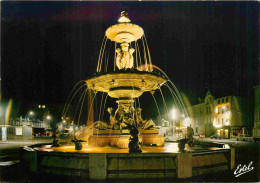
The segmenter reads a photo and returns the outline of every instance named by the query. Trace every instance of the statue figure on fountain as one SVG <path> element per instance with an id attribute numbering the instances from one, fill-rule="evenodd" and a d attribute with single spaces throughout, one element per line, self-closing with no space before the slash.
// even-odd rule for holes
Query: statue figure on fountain
<path id="1" fill-rule="evenodd" d="M 75 145 L 75 150 L 82 150 L 82 146 L 81 142 L 87 142 L 84 140 L 78 140 L 74 134 L 74 140 L 71 140 L 71 143 L 72 141 Z"/>
<path id="2" fill-rule="evenodd" d="M 104 130 L 108 128 L 109 125 L 105 122 L 101 121 L 97 121 L 96 124 L 95 122 L 93 127 L 100 130 Z"/>
<path id="3" fill-rule="evenodd" d="M 157 127 L 151 119 L 147 120 L 144 120 L 141 115 L 141 111 L 142 109 L 138 107 L 138 108 L 131 107 L 130 105 L 119 105 L 117 110 L 116 110 L 114 114 L 113 113 L 113 109 L 114 108 L 110 107 L 106 110 L 109 112 L 110 116 L 110 124 L 108 127 L 108 128 L 113 129 L 121 129 L 119 130 L 126 129 L 127 127 L 126 123 L 127 124 L 135 125 L 138 128 L 142 130 L 153 129 L 157 129 Z M 101 127 L 102 127 L 101 123 L 100 126 Z"/>
<path id="4" fill-rule="evenodd" d="M 136 111 L 136 117 L 137 125 L 140 129 L 144 130 L 151 129 L 157 129 L 157 127 L 151 119 L 147 120 L 143 120 L 141 114 L 141 110 L 142 110 L 141 108 L 137 108 Z"/>
<path id="5" fill-rule="evenodd" d="M 52 147 L 59 147 L 60 145 L 60 141 L 58 128 L 57 127 L 54 131 L 53 138 Z"/>
<path id="6" fill-rule="evenodd" d="M 129 44 L 127 43 L 122 43 L 121 45 L 121 49 L 119 48 L 116 49 L 117 56 L 116 57 L 116 66 L 117 66 L 119 70 L 124 69 L 129 69 L 133 68 L 134 64 L 133 54 L 135 50 L 136 49 L 130 48 L 129 50 Z"/>
<path id="7" fill-rule="evenodd" d="M 94 124 L 94 128 L 101 130 L 109 129 L 118 130 L 122 131 L 123 129 L 127 129 L 127 125 L 126 124 L 134 125 L 135 126 L 140 130 L 147 130 L 158 129 L 157 127 L 152 120 L 153 119 L 145 120 L 143 119 L 141 115 L 141 110 L 143 109 L 139 108 L 141 107 L 135 108 L 130 104 L 122 104 L 118 106 L 117 110 L 113 113 L 113 108 L 109 107 L 107 110 L 110 115 L 109 121 L 108 123 L 100 121 L 99 121 Z"/>

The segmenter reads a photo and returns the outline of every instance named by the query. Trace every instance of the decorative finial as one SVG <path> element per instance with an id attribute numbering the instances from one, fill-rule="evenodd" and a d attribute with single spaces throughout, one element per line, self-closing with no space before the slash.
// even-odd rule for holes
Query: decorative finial
<path id="1" fill-rule="evenodd" d="M 122 11 L 121 14 L 120 18 L 118 20 L 119 23 L 128 23 L 132 21 L 128 18 L 128 13 L 126 11 Z"/>

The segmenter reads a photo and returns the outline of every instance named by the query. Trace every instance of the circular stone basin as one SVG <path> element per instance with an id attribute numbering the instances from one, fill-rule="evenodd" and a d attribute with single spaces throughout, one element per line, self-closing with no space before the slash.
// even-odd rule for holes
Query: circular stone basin
<path id="1" fill-rule="evenodd" d="M 61 143 L 61 147 L 52 147 L 51 144 L 39 144 L 31 146 L 34 150 L 38 151 L 49 152 L 54 152 L 83 153 L 129 153 L 129 149 L 122 149 L 115 147 L 108 146 L 102 147 L 97 147 L 91 146 L 86 143 L 82 143 L 83 148 L 81 149 L 83 150 L 75 150 L 75 146 L 73 143 L 67 144 L 69 143 Z M 142 153 L 179 153 L 178 143 L 165 143 L 164 147 L 162 147 L 140 146 L 142 150 Z M 190 147 L 186 146 L 186 151 L 189 152 L 196 152 L 211 150 L 216 150 L 221 149 L 223 148 L 207 146 L 200 145 L 196 145 L 192 147 Z M 225 146 L 225 148 L 230 148 L 226 146 Z"/>
<path id="2" fill-rule="evenodd" d="M 105 34 L 110 40 L 120 43 L 126 42 L 130 43 L 129 42 L 135 41 L 139 39 L 143 36 L 144 32 L 142 28 L 140 26 L 130 23 L 119 23 L 121 24 L 116 24 L 108 28 Z"/>
<path id="3" fill-rule="evenodd" d="M 82 143 L 83 146 L 82 150 L 76 151 L 74 144 L 64 144 L 60 147 L 51 147 L 51 144 L 38 144 L 23 148 L 21 155 L 22 161 L 25 166 L 27 172 L 29 172 L 31 176 L 35 176 L 37 180 L 41 179 L 43 177 L 58 176 L 66 180 L 69 178 L 74 178 L 86 181 L 89 179 L 95 180 L 118 179 L 126 180 L 130 178 L 188 178 L 194 176 L 226 170 L 234 168 L 234 151 L 228 148 L 209 147 L 199 145 L 192 147 L 186 147 L 186 151 L 179 151 L 178 147 L 178 143 L 166 143 L 164 147 L 151 147 L 141 146 L 142 153 L 129 153 L 127 149 L 120 149 L 113 147 L 91 147 L 86 143 Z"/>
<path id="4" fill-rule="evenodd" d="M 123 71 L 119 71 L 117 72 L 107 73 L 98 75 L 86 80 L 87 86 L 90 89 L 103 92 L 108 93 L 109 96 L 113 98 L 136 98 L 140 97 L 143 93 L 143 92 L 156 90 L 160 84 L 161 85 L 168 80 L 159 75 L 158 74 L 140 71 L 131 72 Z"/>

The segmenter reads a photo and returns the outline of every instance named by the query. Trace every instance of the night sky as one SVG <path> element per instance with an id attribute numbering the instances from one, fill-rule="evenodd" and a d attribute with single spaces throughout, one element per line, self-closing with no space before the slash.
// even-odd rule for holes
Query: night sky
<path id="1" fill-rule="evenodd" d="M 66 101 L 70 91 L 77 82 L 86 78 L 95 72 L 100 49 L 105 32 L 108 27 L 117 23 L 121 11 L 127 11 L 132 23 L 139 25 L 144 29 L 150 51 L 153 64 L 165 71 L 181 92 L 185 93 L 193 103 L 197 97 L 205 98 L 206 91 L 210 90 L 214 96 L 219 97 L 230 95 L 238 95 L 248 97 L 252 97 L 253 86 L 259 83 L 259 6 L 257 2 L 1 2 L 2 17 L 1 28 L 1 70 L 3 98 L 11 98 L 19 103 L 25 108 L 31 104 L 62 103 Z"/>

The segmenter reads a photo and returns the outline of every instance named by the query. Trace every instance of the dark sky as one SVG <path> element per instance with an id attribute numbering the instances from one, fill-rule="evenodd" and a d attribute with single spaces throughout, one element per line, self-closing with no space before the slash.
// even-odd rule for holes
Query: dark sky
<path id="1" fill-rule="evenodd" d="M 93 74 L 96 70 L 98 57 L 105 31 L 109 26 L 116 24 L 121 11 L 127 11 L 132 23 L 139 25 L 144 29 L 151 54 L 153 64 L 165 71 L 180 90 L 189 96 L 204 97 L 208 89 L 217 97 L 235 94 L 248 97 L 252 96 L 253 86 L 257 84 L 259 79 L 259 4 L 255 2 L 1 2 L 2 15 L 1 30 L 1 58 L 2 92 L 4 98 L 11 98 L 24 104 L 51 103 L 65 102 L 73 85 Z"/>

